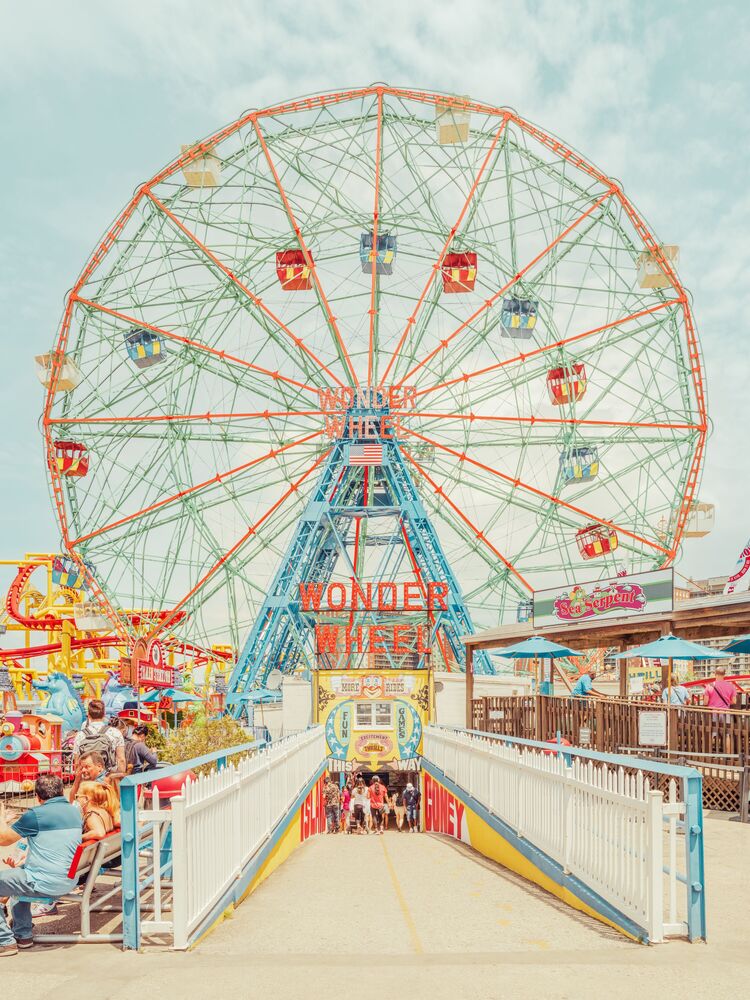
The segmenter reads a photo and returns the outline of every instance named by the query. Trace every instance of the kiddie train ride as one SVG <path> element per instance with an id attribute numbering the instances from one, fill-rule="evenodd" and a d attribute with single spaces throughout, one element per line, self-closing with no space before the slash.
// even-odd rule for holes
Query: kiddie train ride
<path id="1" fill-rule="evenodd" d="M 0 795 L 30 791 L 36 778 L 42 773 L 63 776 L 62 721 L 54 715 L 14 712 L 8 712 L 0 723 Z"/>

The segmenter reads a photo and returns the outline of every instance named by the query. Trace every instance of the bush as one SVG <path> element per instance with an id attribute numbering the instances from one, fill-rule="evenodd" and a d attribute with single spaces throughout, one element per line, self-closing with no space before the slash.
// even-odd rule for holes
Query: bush
<path id="1" fill-rule="evenodd" d="M 203 726 L 192 726 L 186 729 L 179 729 L 171 733 L 165 738 L 163 748 L 160 752 L 160 760 L 166 763 L 179 763 L 209 754 L 233 746 L 250 742 L 248 735 L 237 721 L 229 717 L 223 717 L 219 719 L 207 721 Z M 197 769 L 200 771 L 212 771 L 215 765 L 209 764 Z M 231 761 L 239 760 L 241 755 L 235 755 Z"/>
<path id="2" fill-rule="evenodd" d="M 166 739 L 162 732 L 157 729 L 156 726 L 148 725 L 148 731 L 145 737 L 144 741 L 148 747 L 156 752 L 157 756 L 161 759 L 163 754 L 166 743 Z"/>

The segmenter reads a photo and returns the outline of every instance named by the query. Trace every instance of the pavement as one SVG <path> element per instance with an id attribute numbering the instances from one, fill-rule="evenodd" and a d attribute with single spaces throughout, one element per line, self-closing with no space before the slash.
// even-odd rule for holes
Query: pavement
<path id="1" fill-rule="evenodd" d="M 671 993 L 698 999 L 745 993 L 750 975 L 747 929 L 750 916 L 750 827 L 712 817 L 706 823 L 709 943 L 692 945 L 678 940 L 651 947 L 639 945 L 563 904 L 457 842 L 442 836 L 389 832 L 383 836 L 322 836 L 305 843 L 237 911 L 189 954 L 151 948 L 137 955 L 106 944 L 46 947 L 0 960 L 0 997 L 5 1000 L 80 1000 L 81 996 L 107 1000 L 155 996 L 169 1000 L 274 1000 L 348 997 L 383 1000 L 402 995 L 410 1000 L 522 1000 L 667 999 Z"/>

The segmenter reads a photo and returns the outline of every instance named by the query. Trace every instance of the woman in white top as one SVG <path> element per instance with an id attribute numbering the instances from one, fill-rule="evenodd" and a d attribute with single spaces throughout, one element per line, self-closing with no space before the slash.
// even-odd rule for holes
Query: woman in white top
<path id="1" fill-rule="evenodd" d="M 364 804 L 365 825 L 368 833 L 372 832 L 373 827 L 373 823 L 371 811 L 371 805 L 369 797 L 368 795 L 366 801 Z M 365 787 L 365 794 L 367 794 L 367 790 Z"/>
<path id="2" fill-rule="evenodd" d="M 369 799 L 367 794 L 367 790 L 363 782 L 358 782 L 354 787 L 351 798 L 352 816 L 352 826 L 356 828 L 358 834 L 365 833 L 366 823 L 369 818 Z"/>

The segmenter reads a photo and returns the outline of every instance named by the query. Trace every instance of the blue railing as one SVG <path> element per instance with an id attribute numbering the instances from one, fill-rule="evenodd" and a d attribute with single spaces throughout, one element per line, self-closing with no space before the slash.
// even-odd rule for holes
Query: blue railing
<path id="1" fill-rule="evenodd" d="M 217 751 L 173 765 L 161 766 L 157 770 L 126 776 L 120 783 L 122 867 L 123 949 L 139 949 L 141 942 L 141 894 L 153 881 L 153 876 L 141 880 L 139 862 L 138 801 L 138 788 L 168 777 L 181 775 L 200 766 L 215 763 L 219 769 L 225 767 L 229 758 L 235 755 L 258 750 L 265 746 L 265 742 L 256 740 Z M 162 870 L 171 863 L 169 857 L 169 842 L 162 846 L 161 857 L 153 859 L 154 873 Z"/>

